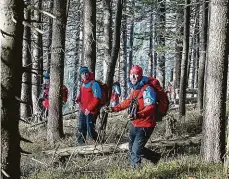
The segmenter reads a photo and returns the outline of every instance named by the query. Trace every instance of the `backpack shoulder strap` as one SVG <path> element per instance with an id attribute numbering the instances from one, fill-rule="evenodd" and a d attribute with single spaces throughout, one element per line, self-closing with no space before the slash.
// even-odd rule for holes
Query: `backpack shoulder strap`
<path id="1" fill-rule="evenodd" d="M 91 90 L 92 88 L 92 86 L 96 80 L 92 80 L 90 86 Z"/>
<path id="2" fill-rule="evenodd" d="M 133 99 L 137 99 L 141 96 L 139 95 L 146 89 L 144 88 L 145 84 L 139 91 L 135 97 L 133 97 Z"/>
<path id="3" fill-rule="evenodd" d="M 150 86 L 151 87 L 153 87 L 149 84 L 145 84 L 141 89 L 140 92 L 144 92 L 146 89 L 146 88 Z"/>

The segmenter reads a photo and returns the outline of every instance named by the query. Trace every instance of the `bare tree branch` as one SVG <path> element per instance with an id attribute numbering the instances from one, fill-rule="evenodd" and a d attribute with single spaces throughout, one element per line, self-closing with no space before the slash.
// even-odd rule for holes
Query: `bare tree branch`
<path id="1" fill-rule="evenodd" d="M 37 10 L 37 11 L 46 15 L 54 19 L 56 18 L 54 15 L 48 12 L 37 8 L 31 5 L 30 5 L 26 7 L 28 8 L 27 9 L 33 10 Z"/>

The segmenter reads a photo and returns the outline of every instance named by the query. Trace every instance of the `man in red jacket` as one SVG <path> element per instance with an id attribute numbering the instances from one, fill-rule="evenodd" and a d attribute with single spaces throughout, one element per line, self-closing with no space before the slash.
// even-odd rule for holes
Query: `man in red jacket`
<path id="1" fill-rule="evenodd" d="M 81 145 L 85 143 L 87 133 L 95 142 L 97 138 L 97 133 L 95 129 L 96 118 L 99 111 L 99 107 L 101 98 L 102 98 L 102 94 L 101 89 L 99 83 L 95 81 L 93 73 L 90 73 L 87 67 L 81 67 L 80 70 L 80 74 L 82 81 L 82 85 L 80 89 L 80 93 L 75 102 L 80 104 L 80 112 L 78 125 L 79 135 L 77 135 L 77 142 Z"/>
<path id="2" fill-rule="evenodd" d="M 128 108 L 129 117 L 131 117 L 131 122 L 129 140 L 129 148 L 131 156 L 131 166 L 135 168 L 139 166 L 141 162 L 141 155 L 146 156 L 144 147 L 151 135 L 156 125 L 155 115 L 156 103 L 156 94 L 153 88 L 147 84 L 149 80 L 147 76 L 143 76 L 143 72 L 141 67 L 135 64 L 130 71 L 130 79 L 129 84 L 131 88 L 130 96 L 122 102 L 116 106 L 107 109 L 107 111 L 112 112 L 117 112 Z"/>

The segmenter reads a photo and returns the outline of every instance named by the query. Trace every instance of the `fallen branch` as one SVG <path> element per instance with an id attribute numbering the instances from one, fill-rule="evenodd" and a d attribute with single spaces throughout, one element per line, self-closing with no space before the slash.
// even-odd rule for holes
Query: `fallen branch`
<path id="1" fill-rule="evenodd" d="M 44 165 L 48 167 L 48 165 L 47 164 L 40 161 L 34 158 L 29 158 L 32 160 L 36 162 Z"/>
<path id="2" fill-rule="evenodd" d="M 75 110 L 75 111 L 64 114 L 63 117 L 65 117 L 65 116 L 73 114 L 79 111 L 80 110 Z"/>
<path id="3" fill-rule="evenodd" d="M 179 105 L 175 105 L 171 107 L 170 106 L 169 111 L 170 111 L 179 109 Z M 195 108 L 197 104 L 186 104 L 185 106 L 188 108 Z"/>
<path id="4" fill-rule="evenodd" d="M 32 25 L 25 21 L 22 22 L 24 26 L 27 26 L 41 34 L 45 34 L 43 33 L 45 32 L 36 27 Z M 32 72 L 30 73 L 34 73 L 36 74 L 38 73 Z"/>
<path id="5" fill-rule="evenodd" d="M 40 30 L 39 28 L 35 27 L 27 22 L 25 21 L 24 21 L 21 23 L 25 26 L 27 26 L 34 30 L 35 30 L 41 34 L 44 34 L 44 31 Z M 13 16 L 11 17 L 13 22 L 16 23 L 17 23 L 17 21 Z"/>
<path id="6" fill-rule="evenodd" d="M 33 154 L 30 152 L 24 151 L 20 146 L 20 153 L 28 155 L 29 154 Z"/>
<path id="7" fill-rule="evenodd" d="M 21 118 L 19 120 L 27 124 L 31 124 L 31 123 Z"/>
<path id="8" fill-rule="evenodd" d="M 6 177 L 10 178 L 10 176 L 2 169 L 1 171 Z"/>
<path id="9" fill-rule="evenodd" d="M 32 127 L 43 124 L 47 122 L 47 120 L 43 121 L 32 125 L 29 127 Z"/>
<path id="10" fill-rule="evenodd" d="M 28 4 L 27 9 L 33 10 L 37 10 L 39 12 L 51 17 L 51 18 L 55 19 L 56 17 L 52 14 L 48 12 L 37 8 L 31 5 L 29 5 Z"/>
<path id="11" fill-rule="evenodd" d="M 24 138 L 21 136 L 20 135 L 20 140 L 28 143 L 33 143 L 33 142 L 29 140 Z"/>
<path id="12" fill-rule="evenodd" d="M 127 151 L 129 147 L 129 145 L 128 143 L 124 143 L 119 145 L 112 143 L 111 144 L 97 145 L 89 145 L 73 147 L 64 148 L 56 150 L 51 150 L 43 151 L 42 153 L 49 155 L 53 155 L 53 153 L 54 153 L 60 156 L 70 156 L 74 154 L 80 154 L 84 155 L 91 154 L 102 154 L 111 153 L 115 151 L 117 152 L 120 151 Z M 178 146 L 182 146 L 193 144 L 199 144 L 201 140 L 202 136 L 203 135 L 198 135 L 194 137 L 189 137 L 181 138 L 181 137 L 173 139 L 166 140 L 166 139 L 157 140 L 149 142 L 146 145 L 146 147 L 158 147 L 162 148 Z"/>
<path id="13" fill-rule="evenodd" d="M 16 101 L 17 101 L 24 104 L 28 105 L 32 105 L 32 104 L 27 102 L 20 99 L 19 97 L 15 96 Z"/>
<path id="14" fill-rule="evenodd" d="M 74 152 L 76 154 L 91 154 L 106 153 L 110 153 L 115 148 L 116 144 L 112 143 L 113 144 L 96 145 L 87 145 L 83 146 L 71 147 L 60 149 L 59 148 L 56 152 L 57 155 L 64 156 L 68 156 L 72 154 Z M 48 154 L 49 155 L 54 153 L 56 151 L 54 150 L 50 150 L 46 151 L 43 151 L 44 154 Z"/>

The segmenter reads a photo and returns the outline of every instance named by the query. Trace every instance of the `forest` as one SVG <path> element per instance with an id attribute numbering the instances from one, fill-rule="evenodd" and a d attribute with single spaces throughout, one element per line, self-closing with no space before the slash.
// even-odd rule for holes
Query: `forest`
<path id="1" fill-rule="evenodd" d="M 14 179 L 81 178 L 156 178 L 160 179 L 181 178 L 193 179 L 206 178 L 229 178 L 229 127 L 228 123 L 229 105 L 229 75 L 228 71 L 229 47 L 229 0 L 86 0 L 0 0 L 0 32 L 1 85 L 1 178 L 6 179 L 10 178 Z M 119 88 L 118 101 L 112 101 L 116 84 Z M 134 115 L 130 115 L 134 108 L 132 95 L 135 94 L 136 110 Z M 164 103 L 165 111 L 161 117 L 158 112 Z M 137 144 L 137 137 L 145 142 Z M 145 80 L 141 87 L 135 87 Z M 138 136 L 142 128 L 143 136 Z M 134 129 L 137 135 L 132 136 Z M 112 102 L 118 102 L 115 107 Z M 90 99 L 87 95 L 93 95 Z M 140 122 L 144 119 L 145 123 Z"/>

